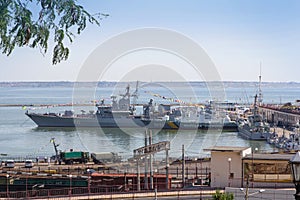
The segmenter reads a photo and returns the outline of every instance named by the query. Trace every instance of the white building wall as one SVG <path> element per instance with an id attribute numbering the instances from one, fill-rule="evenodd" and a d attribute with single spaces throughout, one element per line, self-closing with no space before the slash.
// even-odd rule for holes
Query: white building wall
<path id="1" fill-rule="evenodd" d="M 251 148 L 239 152 L 233 151 L 212 151 L 211 154 L 211 186 L 214 187 L 222 188 L 227 187 L 241 187 L 242 183 L 242 157 L 249 153 L 250 152 L 251 154 Z M 230 177 L 230 172 L 233 176 Z M 229 161 L 229 157 L 230 159 L 232 161 Z"/>

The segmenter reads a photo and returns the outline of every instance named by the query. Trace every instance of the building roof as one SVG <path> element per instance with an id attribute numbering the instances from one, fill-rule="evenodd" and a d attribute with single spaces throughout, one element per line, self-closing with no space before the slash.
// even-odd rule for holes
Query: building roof
<path id="1" fill-rule="evenodd" d="M 229 146 L 215 146 L 211 147 L 203 150 L 206 151 L 212 151 L 227 152 L 240 152 L 245 150 L 251 147 L 245 147 Z"/>
<path id="2" fill-rule="evenodd" d="M 244 160 L 253 160 L 251 159 L 258 160 L 284 160 L 288 161 L 296 154 L 282 154 L 262 153 L 263 154 L 256 153 L 252 154 L 254 155 L 250 154 L 246 155 L 243 159 Z"/>

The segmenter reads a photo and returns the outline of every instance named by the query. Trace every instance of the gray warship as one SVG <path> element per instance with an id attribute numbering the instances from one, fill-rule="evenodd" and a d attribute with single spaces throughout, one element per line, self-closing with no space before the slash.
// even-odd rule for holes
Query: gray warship
<path id="1" fill-rule="evenodd" d="M 135 107 L 131 105 L 130 100 L 132 96 L 136 95 L 137 91 L 133 94 L 130 93 L 130 87 L 131 86 L 127 85 L 125 94 L 120 95 L 123 97 L 118 101 L 116 100 L 116 96 L 111 96 L 112 100 L 112 105 L 105 105 L 103 100 L 101 100 L 101 103 L 95 105 L 97 109 L 93 112 L 76 114 L 70 110 L 66 110 L 62 113 L 40 113 L 30 112 L 27 110 L 25 114 L 36 123 L 38 127 L 97 127 L 101 126 L 102 128 L 129 127 L 144 127 L 146 123 L 142 120 L 142 116 L 137 116 L 133 115 L 134 108 Z"/>
<path id="2" fill-rule="evenodd" d="M 236 123 L 227 118 L 215 118 L 207 111 L 199 111 L 197 107 L 192 107 L 179 105 L 161 104 L 154 104 L 152 99 L 147 103 L 142 105 L 142 113 L 138 115 L 135 114 L 137 104 L 131 104 L 131 98 L 136 98 L 132 100 L 135 102 L 138 95 L 138 83 L 136 89 L 131 95 L 130 90 L 130 85 L 127 86 L 124 94 L 120 94 L 121 97 L 118 101 L 116 96 L 111 96 L 112 104 L 106 105 L 103 99 L 100 104 L 96 104 L 96 111 L 86 113 L 86 111 L 76 115 L 73 111 L 66 110 L 62 113 L 40 113 L 30 112 L 27 110 L 25 114 L 40 127 L 90 127 L 113 128 L 130 128 L 145 127 L 153 129 L 201 129 L 218 128 L 236 130 L 237 126 Z"/>

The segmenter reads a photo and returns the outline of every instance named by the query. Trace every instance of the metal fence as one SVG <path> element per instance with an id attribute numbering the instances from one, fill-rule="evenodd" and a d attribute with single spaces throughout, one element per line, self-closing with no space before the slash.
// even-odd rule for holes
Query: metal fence
<path id="1" fill-rule="evenodd" d="M 176 196 L 176 198 L 182 197 L 188 195 L 192 195 L 196 194 L 198 195 L 197 199 L 212 199 L 212 195 L 217 188 L 213 188 L 202 186 L 190 188 L 180 188 L 167 190 L 163 190 L 152 189 L 137 191 L 135 185 L 132 186 L 132 189 L 127 186 L 123 185 L 115 185 L 111 186 L 103 185 L 99 185 L 96 187 L 77 187 L 71 188 L 49 189 L 39 189 L 24 191 L 12 191 L 0 192 L 0 198 L 23 199 L 48 198 L 62 198 L 83 196 L 106 195 L 114 195 L 147 193 L 152 194 L 157 193 Z M 249 191 L 247 199 L 251 200 L 260 199 L 279 200 L 286 199 L 284 200 L 294 199 L 293 194 L 296 192 L 292 189 L 265 189 L 261 190 L 257 188 L 249 188 Z M 241 190 L 241 188 L 230 188 L 226 187 L 225 192 L 232 193 L 234 194 L 234 199 L 239 200 L 246 199 L 245 195 L 245 191 Z M 161 184 L 166 184 L 164 183 L 158 183 Z"/>
<path id="2" fill-rule="evenodd" d="M 168 190 L 164 189 L 157 189 L 167 184 L 164 182 L 159 182 L 155 188 L 151 189 L 144 189 L 144 187 L 139 191 L 137 191 L 137 185 L 132 184 L 130 185 L 101 185 L 86 187 L 68 187 L 56 189 L 41 189 L 43 188 L 32 189 L 25 191 L 10 191 L 8 187 L 6 192 L 0 192 L 0 198 L 15 198 L 19 199 L 21 198 L 25 199 L 42 198 L 65 197 L 74 196 L 79 196 L 100 195 L 123 194 L 133 193 L 150 192 L 155 192 L 153 191 L 162 192 L 183 191 L 183 188 L 173 188 Z M 209 188 L 204 186 L 205 187 L 198 187 L 191 190 L 199 190 L 197 191 L 209 189 Z"/>

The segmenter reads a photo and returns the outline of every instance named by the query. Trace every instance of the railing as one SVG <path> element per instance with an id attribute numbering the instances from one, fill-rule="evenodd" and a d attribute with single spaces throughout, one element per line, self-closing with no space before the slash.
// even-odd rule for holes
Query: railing
<path id="1" fill-rule="evenodd" d="M 119 185 L 102 185 L 87 187 L 76 187 L 72 188 L 68 187 L 57 189 L 36 189 L 25 191 L 12 191 L 0 192 L 0 198 L 24 198 L 28 199 L 32 198 L 59 197 L 76 196 L 103 195 L 119 194 L 126 193 L 148 192 L 161 191 L 181 191 L 184 189 L 180 188 L 167 190 L 158 188 L 165 188 L 165 182 L 161 182 L 159 183 L 155 183 L 156 188 L 150 189 L 144 189 L 144 185 L 141 185 L 141 190 L 137 191 L 137 187 L 135 184 Z"/>

